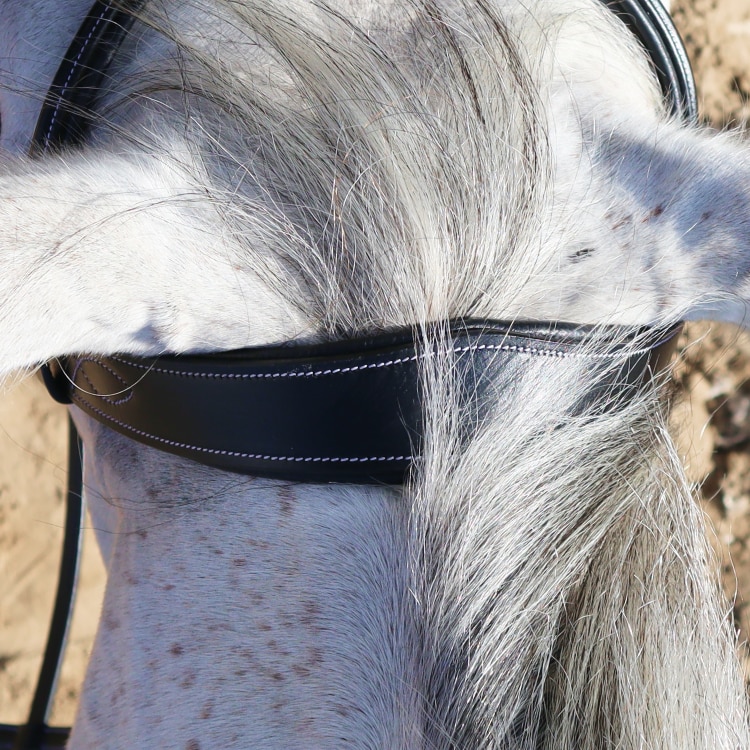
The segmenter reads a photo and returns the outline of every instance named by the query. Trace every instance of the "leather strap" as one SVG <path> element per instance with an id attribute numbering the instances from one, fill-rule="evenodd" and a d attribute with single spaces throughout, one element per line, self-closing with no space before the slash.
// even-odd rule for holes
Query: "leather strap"
<path id="1" fill-rule="evenodd" d="M 37 122 L 32 142 L 32 152 L 44 153 L 51 149 L 80 145 L 84 142 L 92 121 L 96 102 L 101 93 L 106 75 L 112 60 L 131 28 L 138 10 L 144 5 L 145 0 L 96 0 L 66 52 L 47 95 Z"/>
<path id="2" fill-rule="evenodd" d="M 71 402 L 113 429 L 143 443 L 220 469 L 297 481 L 401 483 L 420 448 L 422 432 L 421 362 L 436 353 L 415 343 L 413 331 L 406 329 L 371 338 L 310 346 L 252 349 L 199 356 L 165 356 L 156 358 L 79 356 L 63 359 L 51 385 L 57 399 Z M 544 358 L 544 369 L 578 367 L 582 358 L 591 365 L 584 369 L 590 403 L 600 400 L 603 409 L 627 399 L 649 378 L 667 364 L 680 324 L 664 331 L 487 321 L 467 323 L 453 322 L 448 340 L 456 362 L 456 380 L 465 395 L 472 422 L 479 422 L 489 404 L 496 402 L 498 385 L 525 376 L 530 358 Z M 623 353 L 622 338 L 645 337 L 647 343 L 633 355 Z"/>
<path id="3" fill-rule="evenodd" d="M 84 519 L 84 508 L 81 490 L 82 485 L 81 466 L 81 446 L 72 421 L 69 417 L 68 472 L 64 541 L 62 546 L 57 589 L 45 650 L 26 724 L 18 727 L 0 724 L 0 750 L 43 750 L 65 746 L 69 732 L 68 728 L 50 727 L 46 724 L 56 690 L 57 676 L 61 666 L 72 612 L 81 553 L 81 530 Z"/>
<path id="4" fill-rule="evenodd" d="M 698 123 L 697 92 L 690 62 L 680 36 L 669 13 L 660 0 L 602 0 L 628 27 L 644 47 L 662 89 L 663 94 L 669 103 L 673 114 L 690 123 Z"/>

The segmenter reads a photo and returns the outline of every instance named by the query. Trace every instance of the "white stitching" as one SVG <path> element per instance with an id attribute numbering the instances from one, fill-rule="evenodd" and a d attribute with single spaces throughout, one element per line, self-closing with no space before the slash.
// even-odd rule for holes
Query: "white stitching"
<path id="1" fill-rule="evenodd" d="M 323 377 L 331 375 L 344 374 L 360 371 L 388 367 L 414 361 L 425 355 L 413 355 L 409 357 L 399 358 L 383 362 L 379 362 L 315 371 L 290 371 L 267 373 L 215 373 L 211 372 L 201 373 L 168 369 L 144 365 L 113 356 L 108 357 L 127 366 L 169 375 L 188 377 L 226 379 L 266 379 Z"/>
<path id="2" fill-rule="evenodd" d="M 268 461 L 283 461 L 301 463 L 354 463 L 412 461 L 413 456 L 347 457 L 310 457 L 276 456 L 207 448 L 174 441 L 151 434 L 133 427 L 111 416 L 95 407 L 77 393 L 72 393 L 73 398 L 84 407 L 98 414 L 107 420 L 133 433 L 172 447 L 208 454 Z"/>
<path id="3" fill-rule="evenodd" d="M 415 361 L 431 354 L 425 353 L 391 360 L 316 371 L 290 371 L 267 373 L 245 373 L 193 372 L 162 368 L 152 365 L 145 365 L 114 356 L 108 358 L 130 367 L 175 376 L 194 378 L 217 379 L 238 379 L 242 380 L 290 378 L 310 378 L 352 373 L 360 371 L 389 367 Z M 641 349 L 633 352 L 613 353 L 582 353 L 505 344 L 501 345 L 477 344 L 453 348 L 453 352 L 459 354 L 474 351 L 501 351 L 560 358 L 575 357 L 589 357 L 595 359 L 614 358 L 620 355 L 630 357 L 650 352 L 652 348 Z"/>
<path id="4" fill-rule="evenodd" d="M 55 125 L 57 116 L 63 103 L 63 99 L 67 91 L 71 80 L 79 64 L 81 58 L 88 46 L 95 32 L 111 7 L 111 2 L 108 2 L 84 41 L 75 60 L 74 60 L 65 83 L 60 90 L 47 133 L 46 133 L 44 142 L 45 150 L 49 145 L 51 135 Z"/>
<path id="5" fill-rule="evenodd" d="M 89 385 L 91 389 L 91 395 L 95 395 L 101 398 L 106 402 L 114 406 L 119 406 L 128 402 L 132 399 L 134 393 L 131 386 L 124 380 L 120 374 L 103 362 L 92 358 L 83 358 L 78 360 L 73 374 L 70 381 L 74 383 L 79 372 Z M 107 372 L 121 384 L 124 388 L 120 393 L 129 391 L 128 395 L 120 399 L 114 399 L 113 396 L 119 394 L 103 394 L 99 393 L 95 384 L 89 377 L 86 370 L 81 366 L 87 362 L 100 367 Z"/>

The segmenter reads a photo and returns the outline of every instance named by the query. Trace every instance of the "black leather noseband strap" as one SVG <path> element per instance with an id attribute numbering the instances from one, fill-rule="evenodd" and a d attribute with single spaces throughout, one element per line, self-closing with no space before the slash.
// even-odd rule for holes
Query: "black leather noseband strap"
<path id="1" fill-rule="evenodd" d="M 220 469 L 297 481 L 402 483 L 421 446 L 422 426 L 421 361 L 435 353 L 415 343 L 413 330 L 406 329 L 372 338 L 328 344 L 239 351 L 199 356 L 129 357 L 73 357 L 63 360 L 55 380 L 58 397 L 72 401 L 89 415 L 129 437 L 152 446 Z M 459 383 L 468 395 L 471 418 L 478 422 L 492 397 L 492 386 L 511 366 L 522 378 L 528 359 L 542 357 L 551 378 L 556 368 L 568 366 L 570 359 L 588 360 L 591 366 L 582 370 L 592 401 L 600 396 L 609 404 L 626 399 L 669 360 L 679 326 L 660 332 L 631 329 L 580 327 L 564 324 L 507 323 L 484 321 L 478 324 L 454 323 L 448 338 Z M 634 353 L 624 353 L 622 343 L 638 336 L 646 343 Z M 595 384 L 602 370 L 608 370 L 602 382 Z"/>

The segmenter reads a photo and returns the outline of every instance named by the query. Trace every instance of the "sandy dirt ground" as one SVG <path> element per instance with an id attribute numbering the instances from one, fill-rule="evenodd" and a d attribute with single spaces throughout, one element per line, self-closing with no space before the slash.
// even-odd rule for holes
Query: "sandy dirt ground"
<path id="1" fill-rule="evenodd" d="M 66 410 L 51 400 L 39 381 L 33 378 L 13 388 L 0 399 L 0 722 L 17 723 L 24 720 L 40 664 L 55 592 L 61 549 L 66 474 L 67 422 Z M 87 530 L 85 539 L 75 616 L 69 637 L 66 662 L 60 676 L 51 723 L 59 725 L 71 723 L 94 635 L 102 598 L 105 576 L 92 530 Z"/>
<path id="2" fill-rule="evenodd" d="M 23 721 L 43 649 L 56 580 L 62 534 L 65 451 L 65 411 L 52 403 L 36 381 L 28 381 L 0 396 L 0 722 Z M 725 327 L 692 325 L 684 339 L 683 363 L 675 370 L 686 396 L 676 410 L 674 420 L 692 480 L 701 485 L 700 499 L 706 510 L 708 532 L 719 552 L 726 593 L 734 602 L 735 621 L 743 642 L 750 636 L 750 336 Z M 704 120 L 716 127 L 746 126 L 750 119 L 750 2 L 746 0 L 682 0 L 671 5 L 694 64 Z M 103 592 L 104 574 L 92 534 L 87 532 L 77 608 L 52 718 L 54 725 L 71 723 L 80 685 L 90 651 Z M 742 654 L 750 679 L 750 661 L 744 648 Z"/>
<path id="3" fill-rule="evenodd" d="M 742 645 L 741 651 L 746 677 L 750 684 L 750 654 L 747 645 L 750 635 L 750 335 L 727 326 L 696 324 L 688 327 L 684 338 L 683 365 L 677 368 L 676 374 L 684 389 L 683 405 L 675 412 L 675 426 L 683 444 L 689 476 L 700 485 L 700 498 L 706 511 L 710 536 L 720 556 L 725 592 L 734 603 L 733 614 Z M 673 15 L 683 37 L 694 68 L 702 116 L 705 122 L 716 128 L 737 127 L 747 130 L 750 119 L 750 3 L 746 0 L 680 0 L 672 3 Z"/>

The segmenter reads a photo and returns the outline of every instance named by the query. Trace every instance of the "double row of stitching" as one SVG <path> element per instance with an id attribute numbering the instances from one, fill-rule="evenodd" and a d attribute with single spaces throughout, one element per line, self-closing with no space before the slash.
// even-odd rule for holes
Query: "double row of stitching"
<path id="1" fill-rule="evenodd" d="M 299 378 L 317 378 L 391 367 L 409 363 L 431 356 L 428 351 L 418 354 L 362 364 L 315 370 L 305 370 L 293 369 L 284 371 L 239 373 L 235 372 L 200 372 L 161 367 L 156 364 L 144 364 L 115 356 L 106 358 L 132 368 L 178 377 L 212 379 L 241 380 Z M 643 348 L 632 352 L 625 350 L 600 353 L 571 350 L 553 349 L 512 344 L 474 344 L 454 347 L 452 351 L 456 354 L 472 353 L 478 351 L 510 352 L 534 356 L 558 358 L 580 357 L 592 359 L 614 359 L 618 357 L 630 357 L 648 353 L 653 347 Z M 158 357 L 153 361 L 158 363 Z"/>
<path id="2" fill-rule="evenodd" d="M 49 126 L 44 138 L 44 147 L 47 148 L 50 142 L 56 123 L 57 117 L 61 108 L 65 96 L 68 91 L 71 81 L 76 71 L 80 64 L 81 59 L 92 40 L 99 26 L 104 19 L 111 6 L 111 2 L 108 2 L 95 22 L 88 35 L 81 46 L 77 56 L 73 62 L 69 71 L 67 78 L 60 91 L 52 114 Z"/>
<path id="3" fill-rule="evenodd" d="M 269 350 L 264 360 L 243 358 L 243 351 L 224 358 L 166 356 L 152 360 L 126 355 L 98 358 L 85 355 L 79 361 L 68 359 L 68 370 L 82 387 L 92 383 L 91 392 L 73 387 L 67 391 L 72 401 L 96 419 L 131 438 L 221 469 L 308 481 L 403 481 L 423 436 L 422 394 L 416 361 L 438 355 L 431 347 L 416 351 L 405 335 L 399 343 L 384 346 L 377 340 L 363 342 L 360 354 L 332 352 L 330 347 L 300 347 L 292 359 L 282 350 Z M 602 336 L 598 352 L 573 340 L 551 341 L 530 336 L 461 335 L 448 342 L 446 354 L 453 352 L 461 376 L 477 391 L 476 416 L 481 418 L 484 384 L 515 357 L 542 364 L 541 358 L 566 370 L 574 362 L 581 367 L 605 357 L 615 367 L 613 387 L 628 396 L 660 366 L 668 344 L 677 331 L 677 327 L 661 335 L 649 337 L 654 344 L 630 349 Z M 100 396 L 110 382 L 122 383 L 122 379 L 134 382 L 123 399 L 118 392 Z M 362 373 L 360 378 L 334 379 L 352 373 Z"/>
<path id="4" fill-rule="evenodd" d="M 138 429 L 102 411 L 80 396 L 78 392 L 74 392 L 72 396 L 73 400 L 83 407 L 97 414 L 105 420 L 143 438 L 176 448 L 204 454 L 276 462 L 306 463 L 310 464 L 319 463 L 323 464 L 327 463 L 358 464 L 366 463 L 405 462 L 414 460 L 412 455 L 362 457 L 327 456 L 279 456 L 209 448 L 171 440 Z"/>
<path id="5" fill-rule="evenodd" d="M 75 384 L 79 374 L 85 379 L 91 389 L 90 395 L 95 395 L 111 405 L 116 406 L 120 406 L 131 401 L 133 394 L 132 386 L 127 383 L 122 376 L 104 362 L 94 358 L 89 357 L 77 359 L 75 367 L 70 377 L 71 382 Z M 98 392 L 96 386 L 92 381 L 84 367 L 85 363 L 90 363 L 105 370 L 108 373 L 123 386 L 122 390 L 114 394 L 103 394 Z M 119 395 L 119 393 L 127 393 L 124 397 L 116 400 L 113 395 Z"/>

